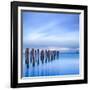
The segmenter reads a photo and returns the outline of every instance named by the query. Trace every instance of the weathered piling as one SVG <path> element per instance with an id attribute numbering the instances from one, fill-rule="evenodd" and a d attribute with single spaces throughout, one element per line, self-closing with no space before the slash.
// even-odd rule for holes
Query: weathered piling
<path id="1" fill-rule="evenodd" d="M 35 66 L 35 51 L 33 47 L 31 52 L 32 58 L 32 65 Z"/>
<path id="2" fill-rule="evenodd" d="M 41 50 L 41 55 L 40 55 L 42 63 L 44 63 L 44 50 Z"/>
<path id="3" fill-rule="evenodd" d="M 29 68 L 29 48 L 26 48 L 25 53 L 25 63 L 27 68 Z"/>
<path id="4" fill-rule="evenodd" d="M 37 63 L 39 66 L 39 49 L 37 49 Z"/>
<path id="5" fill-rule="evenodd" d="M 45 51 L 45 61 L 47 64 L 48 57 L 48 53 L 46 49 Z"/>
<path id="6" fill-rule="evenodd" d="M 39 65 L 41 59 L 42 64 L 45 63 L 53 61 L 57 59 L 59 59 L 59 51 L 57 50 L 47 50 L 49 49 L 42 50 L 31 48 L 33 49 L 26 48 L 25 51 L 25 63 L 28 69 L 29 67 L 29 63 L 33 65 L 31 66 Z M 30 60 L 29 61 L 29 59 L 30 59 Z"/>
<path id="7" fill-rule="evenodd" d="M 59 51 L 57 51 L 57 59 L 59 59 Z"/>

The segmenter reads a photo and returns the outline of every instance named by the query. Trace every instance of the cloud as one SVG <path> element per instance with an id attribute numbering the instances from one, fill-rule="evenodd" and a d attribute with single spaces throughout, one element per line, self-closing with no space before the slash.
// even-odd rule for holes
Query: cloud
<path id="1" fill-rule="evenodd" d="M 62 47 L 67 48 L 72 47 L 70 48 L 75 47 L 77 47 L 75 48 L 79 47 L 79 22 L 78 18 L 79 20 L 78 13 L 77 15 L 71 14 L 50 14 L 42 13 L 44 14 L 40 13 L 39 15 L 39 12 L 37 17 L 37 13 L 33 13 L 33 14 L 28 13 L 28 17 L 27 15 L 25 16 L 24 17 L 23 34 L 24 32 L 23 37 L 23 46 L 26 47 L 42 48 L 51 47 Z"/>
<path id="2" fill-rule="evenodd" d="M 65 33 L 62 35 L 63 34 L 56 35 L 50 34 L 52 35 L 47 35 L 47 33 L 36 33 L 38 32 L 34 33 L 36 32 L 28 34 L 25 38 L 24 40 L 24 44 L 27 44 L 29 47 L 29 45 L 33 47 L 34 46 L 38 47 L 36 46 L 42 46 L 40 47 L 44 46 L 49 47 L 47 46 L 52 46 L 56 47 L 54 46 L 59 47 L 57 46 L 64 47 L 64 46 L 67 47 L 65 46 L 70 47 L 70 46 L 73 47 L 76 45 L 76 48 L 79 44 L 79 35 L 77 31 L 72 32 Z"/>

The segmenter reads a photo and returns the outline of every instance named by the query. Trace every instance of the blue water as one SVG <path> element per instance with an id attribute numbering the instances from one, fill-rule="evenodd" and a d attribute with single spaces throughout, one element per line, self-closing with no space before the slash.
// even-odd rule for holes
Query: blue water
<path id="1" fill-rule="evenodd" d="M 28 69 L 25 63 L 25 56 L 23 53 L 23 63 L 22 76 L 25 77 L 29 77 L 44 76 L 53 76 L 58 75 L 56 76 L 60 75 L 64 76 L 62 75 L 74 75 L 79 74 L 79 53 L 60 53 L 59 58 L 60 59 L 56 59 L 52 61 L 44 61 L 42 64 L 41 60 L 35 62 L 35 66 L 32 65 L 32 63 L 29 63 L 29 67 Z"/>

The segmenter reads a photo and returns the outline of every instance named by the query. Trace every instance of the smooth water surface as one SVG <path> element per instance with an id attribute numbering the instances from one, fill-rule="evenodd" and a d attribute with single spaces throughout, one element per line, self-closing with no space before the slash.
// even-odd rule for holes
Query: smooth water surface
<path id="1" fill-rule="evenodd" d="M 23 75 L 21 76 L 26 77 L 31 77 L 44 76 L 48 76 L 63 75 L 74 75 L 79 74 L 79 53 L 60 53 L 59 55 L 59 59 L 51 60 L 53 61 L 44 60 L 43 64 L 40 59 L 35 61 L 35 65 L 33 67 L 33 65 L 30 61 L 29 63 L 29 67 L 28 69 L 25 63 L 25 54 L 23 54 L 23 70 L 22 68 L 23 72 L 22 71 Z"/>

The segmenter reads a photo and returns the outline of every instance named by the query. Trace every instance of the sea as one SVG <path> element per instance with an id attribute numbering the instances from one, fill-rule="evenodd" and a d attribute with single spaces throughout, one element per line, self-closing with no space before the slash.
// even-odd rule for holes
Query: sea
<path id="1" fill-rule="evenodd" d="M 27 65 L 25 63 L 25 54 L 23 54 L 23 58 L 22 61 L 23 59 L 22 66 L 22 77 L 32 77 L 47 76 L 59 76 L 63 75 L 61 76 L 66 75 L 78 75 L 80 73 L 79 70 L 80 72 L 79 67 L 79 63 L 80 65 L 79 60 L 79 53 L 74 52 L 76 53 L 59 53 L 59 57 L 57 60 L 57 58 L 54 60 L 50 61 L 46 60 L 47 61 L 44 60 L 43 64 L 39 58 L 39 63 L 36 59 L 34 67 L 31 62 L 29 62 L 29 66 L 27 69 Z"/>

